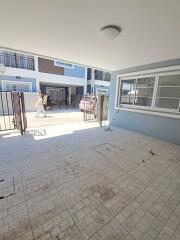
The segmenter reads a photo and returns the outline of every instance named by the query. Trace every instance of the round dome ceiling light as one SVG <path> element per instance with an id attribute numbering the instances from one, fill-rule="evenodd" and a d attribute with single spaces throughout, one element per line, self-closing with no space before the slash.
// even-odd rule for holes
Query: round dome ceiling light
<path id="1" fill-rule="evenodd" d="M 100 37 L 104 39 L 111 40 L 117 38 L 121 31 L 121 28 L 119 26 L 113 25 L 107 25 L 109 26 L 104 26 L 104 27 L 100 29 L 99 34 Z"/>

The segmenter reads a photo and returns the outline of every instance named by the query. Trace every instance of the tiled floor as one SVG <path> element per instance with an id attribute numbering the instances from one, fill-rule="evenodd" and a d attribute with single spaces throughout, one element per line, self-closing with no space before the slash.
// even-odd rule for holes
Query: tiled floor
<path id="1" fill-rule="evenodd" d="M 7 240 L 44 240 L 48 239 L 57 240 L 151 240 L 180 240 L 180 146 L 178 146 L 120 129 L 115 129 L 108 131 L 97 127 L 96 123 L 76 123 L 55 129 L 56 135 L 49 134 L 52 129 L 46 129 L 46 135 L 35 139 L 32 135 L 22 136 L 0 137 L 0 179 L 6 181 L 0 182 L 0 195 L 4 196 L 13 193 L 9 197 L 0 199 L 0 239 Z"/>

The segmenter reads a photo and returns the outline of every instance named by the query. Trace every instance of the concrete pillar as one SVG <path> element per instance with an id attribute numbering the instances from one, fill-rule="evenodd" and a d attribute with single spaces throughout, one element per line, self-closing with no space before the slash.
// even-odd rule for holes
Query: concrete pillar
<path id="1" fill-rule="evenodd" d="M 93 68 L 92 67 L 91 80 L 91 87 L 93 87 L 93 91 L 92 94 L 95 94 L 95 74 L 94 73 L 95 69 Z"/>
<path id="2" fill-rule="evenodd" d="M 84 84 L 84 95 L 88 94 L 87 93 L 87 84 L 88 83 Z"/>
<path id="3" fill-rule="evenodd" d="M 87 67 L 85 67 L 85 77 L 84 90 L 84 95 L 88 94 L 87 93 Z"/>
<path id="4" fill-rule="evenodd" d="M 68 104 L 71 105 L 71 91 L 72 93 L 71 89 L 72 90 L 70 86 L 68 89 Z"/>
<path id="5" fill-rule="evenodd" d="M 36 88 L 37 92 L 40 91 L 40 84 L 38 76 L 40 75 L 38 75 L 39 73 L 39 68 L 38 61 L 38 57 L 36 56 L 34 56 L 34 62 L 36 77 Z"/>

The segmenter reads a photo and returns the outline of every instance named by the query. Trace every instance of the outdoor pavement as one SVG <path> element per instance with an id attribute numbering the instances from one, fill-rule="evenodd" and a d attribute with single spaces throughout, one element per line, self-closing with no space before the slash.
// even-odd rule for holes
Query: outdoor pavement
<path id="1" fill-rule="evenodd" d="M 36 112 L 27 112 L 26 114 L 28 126 L 28 128 L 35 128 L 43 126 L 51 126 L 63 124 L 65 123 L 80 122 L 83 120 L 83 113 L 78 109 L 66 109 L 64 110 L 52 110 L 46 111 L 46 117 L 36 117 Z"/>
<path id="2" fill-rule="evenodd" d="M 138 134 L 121 129 L 114 128 L 110 131 L 100 128 L 96 122 L 82 122 L 67 123 L 57 126 L 51 126 L 30 131 L 24 137 L 17 134 L 5 135 L 0 135 L 0 180 L 5 180 L 0 183 L 0 197 L 4 196 L 0 201 L 0 240 L 48 240 L 122 240 L 180 240 L 180 146 L 175 145 Z"/>

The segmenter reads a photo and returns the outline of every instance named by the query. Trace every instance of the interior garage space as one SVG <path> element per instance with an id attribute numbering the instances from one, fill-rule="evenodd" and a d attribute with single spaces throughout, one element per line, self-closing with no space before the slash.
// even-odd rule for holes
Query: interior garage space
<path id="1" fill-rule="evenodd" d="M 47 95 L 48 100 L 47 105 L 47 109 L 69 109 L 74 108 L 78 109 L 80 101 L 84 94 L 84 87 L 82 86 L 73 86 L 56 84 L 56 85 L 40 83 L 40 88 L 41 92 L 43 95 Z"/>
<path id="2" fill-rule="evenodd" d="M 0 121 L 4 123 L 0 129 L 0 240 L 180 240 L 180 35 L 180 0 L 93 0 L 89 1 L 39 0 L 1 0 L 0 24 L 1 28 L 0 45 L 0 61 L 4 60 L 7 65 L 0 65 Z M 41 96 L 49 95 L 49 104 L 43 117 L 36 117 L 36 111 L 26 111 L 33 109 L 39 97 L 39 111 L 44 111 L 44 105 Z M 92 71 L 92 77 L 88 80 L 87 68 L 96 69 L 100 72 L 101 78 L 96 79 L 96 71 Z M 99 122 L 95 118 L 96 113 L 92 107 L 95 98 L 98 102 Z M 106 72 L 110 73 L 110 84 L 103 84 Z M 84 102 L 80 110 L 78 106 L 82 96 Z M 84 97 L 85 92 L 91 93 Z"/>

